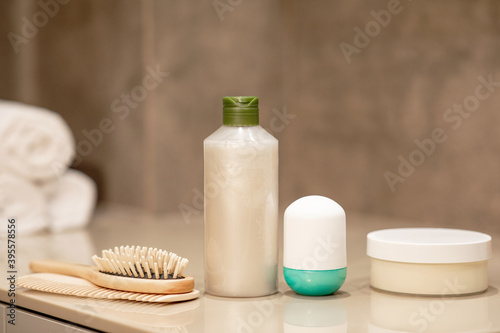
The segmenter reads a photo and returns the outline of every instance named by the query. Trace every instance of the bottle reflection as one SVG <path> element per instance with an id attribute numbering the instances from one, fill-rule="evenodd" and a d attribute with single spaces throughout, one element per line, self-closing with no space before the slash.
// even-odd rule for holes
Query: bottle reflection
<path id="1" fill-rule="evenodd" d="M 203 298 L 204 304 L 204 332 L 209 333 L 231 332 L 246 333 L 268 332 L 273 333 L 280 332 L 282 319 L 282 305 L 281 294 L 279 293 L 271 296 L 254 298 L 227 298 L 214 296 L 206 294 Z"/>

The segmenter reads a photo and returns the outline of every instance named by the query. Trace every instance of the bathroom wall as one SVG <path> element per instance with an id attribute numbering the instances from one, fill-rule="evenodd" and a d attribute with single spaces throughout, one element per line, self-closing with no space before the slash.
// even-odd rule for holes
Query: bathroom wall
<path id="1" fill-rule="evenodd" d="M 282 210 L 295 199 L 306 194 L 323 194 L 336 200 L 348 210 L 409 220 L 418 225 L 457 226 L 481 230 L 500 229 L 500 142 L 498 106 L 500 102 L 500 5 L 495 1 L 444 0 L 437 3 L 412 1 L 352 1 L 218 0 L 214 1 L 96 0 L 5 0 L 0 5 L 0 60 L 0 97 L 44 106 L 60 113 L 69 123 L 77 139 L 79 155 L 75 167 L 86 171 L 99 183 L 101 200 L 138 206 L 154 212 L 174 212 L 191 207 L 190 214 L 201 214 L 199 203 L 202 187 L 202 140 L 220 125 L 222 95 L 257 95 L 261 99 L 261 123 L 280 140 L 280 190 Z M 37 32 L 27 37 L 26 22 L 37 23 Z M 8 39 L 9 31 L 25 38 L 15 45 Z"/>

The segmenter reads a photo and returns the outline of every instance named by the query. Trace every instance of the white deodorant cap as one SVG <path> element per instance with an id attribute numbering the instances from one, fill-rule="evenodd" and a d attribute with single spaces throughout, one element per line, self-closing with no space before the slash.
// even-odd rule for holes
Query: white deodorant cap
<path id="1" fill-rule="evenodd" d="M 341 206 L 333 200 L 323 196 L 313 195 L 298 199 L 288 206 L 284 214 L 284 256 L 283 265 L 288 268 L 302 270 L 329 270 L 345 268 L 347 266 L 346 259 L 346 217 L 345 212 Z"/>

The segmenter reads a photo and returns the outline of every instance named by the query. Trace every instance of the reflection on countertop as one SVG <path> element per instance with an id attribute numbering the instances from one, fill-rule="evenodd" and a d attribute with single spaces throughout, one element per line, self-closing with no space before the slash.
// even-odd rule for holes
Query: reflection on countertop
<path id="1" fill-rule="evenodd" d="M 145 330 L 160 331 L 170 328 L 172 332 L 187 332 L 186 326 L 190 324 L 194 321 L 195 311 L 200 305 L 200 300 L 196 299 L 192 301 L 167 304 L 161 303 L 151 303 L 120 300 L 108 300 L 89 298 L 85 298 L 55 294 L 47 294 L 39 291 L 31 290 L 27 290 L 23 292 L 23 298 L 38 297 L 46 298 L 49 303 L 59 303 L 85 314 L 84 321 L 92 326 L 92 321 L 97 315 L 111 318 L 118 319 L 123 323 L 128 323 L 132 326 L 142 326 Z"/>
<path id="2" fill-rule="evenodd" d="M 288 291 L 284 294 L 285 304 L 283 312 L 283 322 L 284 332 L 309 332 L 313 327 L 316 332 L 329 332 L 342 333 L 347 332 L 347 310 L 344 298 L 350 297 L 349 293 L 340 290 L 334 295 L 316 298 L 297 295 L 292 291 Z"/>
<path id="3" fill-rule="evenodd" d="M 387 221 L 382 225 L 379 219 L 350 213 L 347 225 L 348 276 L 344 286 L 334 295 L 323 297 L 309 297 L 297 295 L 287 287 L 280 270 L 279 292 L 273 295 L 257 298 L 226 298 L 203 294 L 203 225 L 202 216 L 193 216 L 188 223 L 179 215 L 151 216 L 127 207 L 104 206 L 99 208 L 89 229 L 57 234 L 43 234 L 17 239 L 17 276 L 29 274 L 29 261 L 39 259 L 56 259 L 91 265 L 91 256 L 103 249 L 121 245 L 140 245 L 156 247 L 175 252 L 191 260 L 186 272 L 196 280 L 195 288 L 202 291 L 202 296 L 197 300 L 167 304 L 152 304 L 128 301 L 93 299 L 51 294 L 20 288 L 16 292 L 16 304 L 21 307 L 97 330 L 116 332 L 273 332 L 499 332 L 500 328 L 500 249 L 494 247 L 489 269 L 490 287 L 484 294 L 456 297 L 420 297 L 400 295 L 377 291 L 369 287 L 369 261 L 365 254 L 365 237 L 369 231 L 397 226 L 413 226 L 401 221 Z M 1 281 L 0 286 L 0 299 L 4 302 L 9 302 L 7 281 Z M 5 267 L 6 257 L 4 253 L 0 262 Z M 492 234 L 494 244 L 499 235 Z"/>
<path id="4" fill-rule="evenodd" d="M 373 290 L 370 297 L 370 313 L 369 332 L 422 332 L 435 333 L 483 331 L 487 332 L 493 329 L 490 317 L 489 304 L 492 297 L 498 297 L 498 290 L 494 287 L 490 287 L 485 293 L 471 296 L 443 297 L 424 297 L 392 294 Z"/>

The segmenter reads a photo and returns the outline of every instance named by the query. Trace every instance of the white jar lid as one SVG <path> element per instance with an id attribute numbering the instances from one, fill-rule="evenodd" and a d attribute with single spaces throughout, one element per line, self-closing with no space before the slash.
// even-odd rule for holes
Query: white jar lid
<path id="1" fill-rule="evenodd" d="M 455 229 L 437 228 L 400 228 L 396 229 L 388 229 L 371 232 L 367 235 L 367 255 L 373 258 L 390 261 L 414 263 L 460 263 L 480 261 L 489 259 L 492 253 L 491 246 L 491 236 L 483 233 L 472 231 Z"/>

